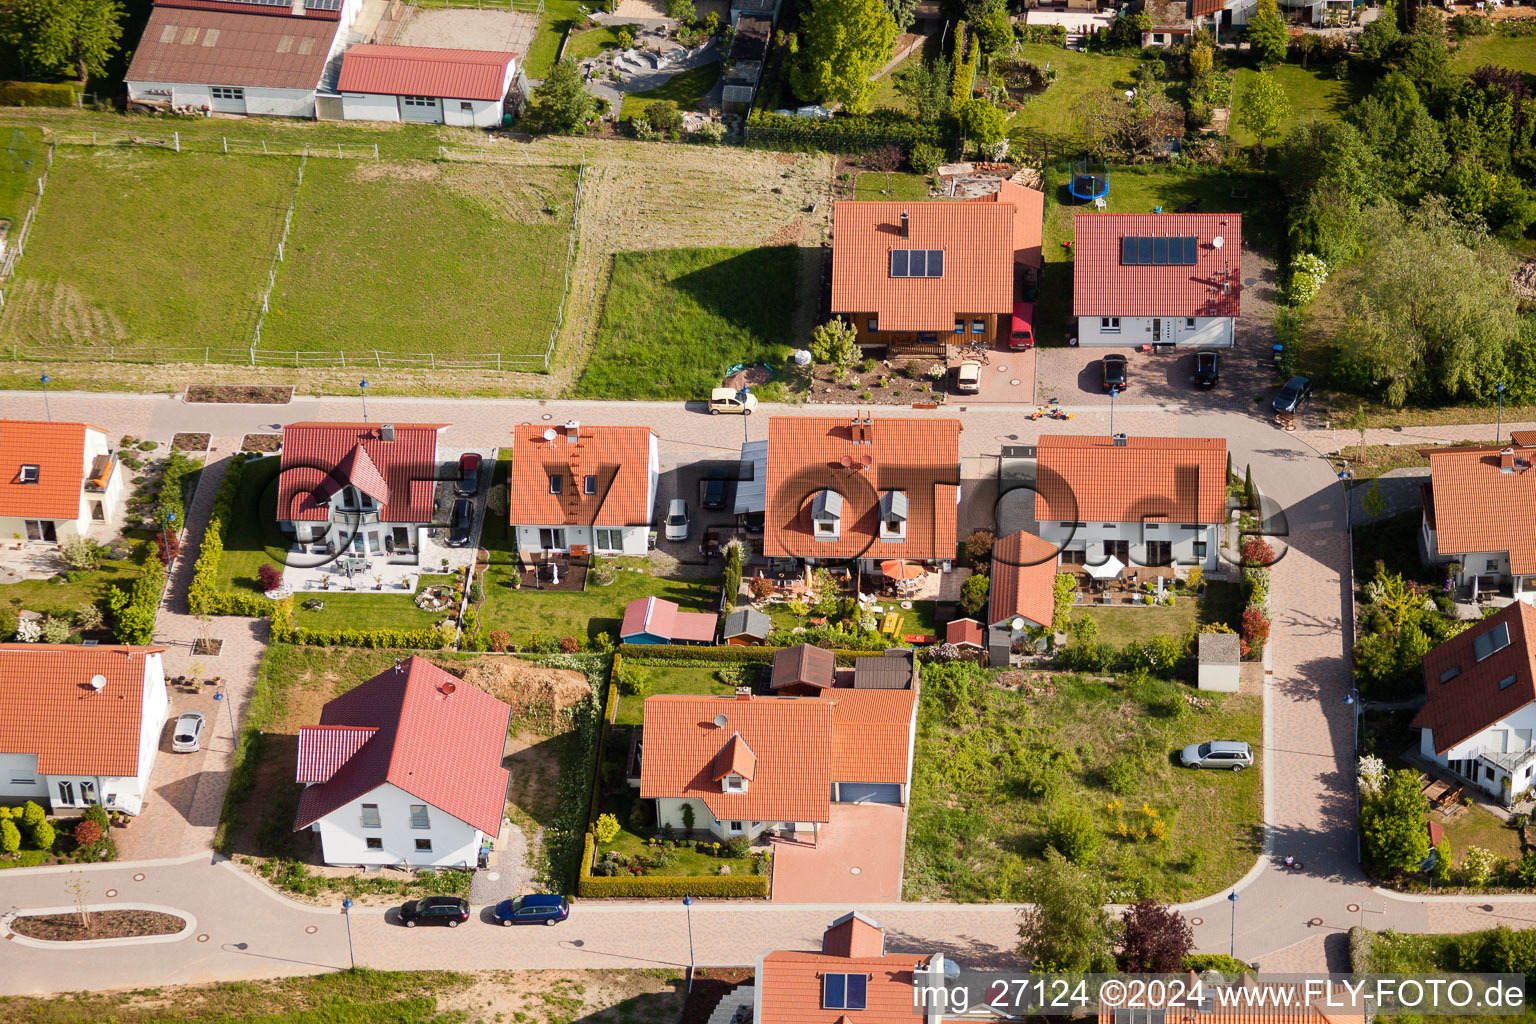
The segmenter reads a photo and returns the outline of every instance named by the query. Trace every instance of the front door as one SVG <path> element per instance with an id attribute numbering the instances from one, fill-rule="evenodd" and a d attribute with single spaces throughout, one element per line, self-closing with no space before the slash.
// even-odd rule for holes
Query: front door
<path id="1" fill-rule="evenodd" d="M 50 520 L 30 520 L 25 520 L 27 540 L 31 541 L 56 542 L 57 536 L 54 522 Z"/>
<path id="2" fill-rule="evenodd" d="M 1162 321 L 1159 317 L 1152 320 L 1152 344 L 1159 344 L 1162 339 Z"/>

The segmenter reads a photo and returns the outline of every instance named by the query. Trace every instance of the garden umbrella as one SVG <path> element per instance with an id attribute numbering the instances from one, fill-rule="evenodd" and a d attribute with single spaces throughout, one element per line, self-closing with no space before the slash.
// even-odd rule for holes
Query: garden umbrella
<path id="1" fill-rule="evenodd" d="M 882 573 L 889 578 L 898 580 L 913 579 L 924 574 L 925 570 L 921 567 L 898 559 L 883 561 L 880 566 Z"/>
<path id="2" fill-rule="evenodd" d="M 1111 579 L 1119 576 L 1125 567 L 1124 563 L 1115 556 L 1111 556 L 1104 562 L 1097 565 L 1087 565 L 1086 568 L 1090 576 L 1096 579 Z"/>

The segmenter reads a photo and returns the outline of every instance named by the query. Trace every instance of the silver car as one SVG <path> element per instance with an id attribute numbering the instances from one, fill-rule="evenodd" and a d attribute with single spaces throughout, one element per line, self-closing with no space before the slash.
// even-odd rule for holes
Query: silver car
<path id="1" fill-rule="evenodd" d="M 665 523 L 665 538 L 669 541 L 684 541 L 688 539 L 691 529 L 691 517 L 685 499 L 673 499 L 670 503 Z"/>
<path id="2" fill-rule="evenodd" d="M 1190 768 L 1210 768 L 1240 771 L 1253 765 L 1254 759 L 1251 747 L 1247 742 L 1218 740 L 1186 746 L 1180 753 L 1180 759 L 1183 765 Z"/>
<path id="3" fill-rule="evenodd" d="M 200 748 L 200 742 L 205 726 L 205 717 L 200 713 L 188 712 L 178 716 L 173 729 L 173 751 L 180 753 L 197 752 Z"/>

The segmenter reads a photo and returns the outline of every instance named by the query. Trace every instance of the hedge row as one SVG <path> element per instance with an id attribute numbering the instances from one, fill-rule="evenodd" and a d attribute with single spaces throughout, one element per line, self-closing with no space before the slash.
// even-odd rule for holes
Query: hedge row
<path id="1" fill-rule="evenodd" d="M 244 452 L 231 457 L 230 464 L 215 496 L 209 522 L 188 592 L 189 607 L 193 614 L 264 616 L 271 607 L 265 598 L 251 593 L 219 590 L 216 584 L 229 525 L 235 518 L 235 500 L 249 456 Z"/>
<path id="2" fill-rule="evenodd" d="M 675 898 L 687 895 L 701 897 L 766 899 L 769 895 L 769 875 L 686 876 L 651 875 L 635 876 L 592 876 L 590 871 L 595 852 L 595 839 L 590 831 L 585 835 L 581 866 L 577 882 L 577 896 L 584 898 Z"/>
<path id="3" fill-rule="evenodd" d="M 1022 42 L 1052 45 L 1063 47 L 1067 46 L 1067 29 L 1061 25 L 1025 25 L 1018 28 L 1018 36 Z"/>
<path id="4" fill-rule="evenodd" d="M 783 648 L 767 646 L 744 646 L 730 645 L 708 646 L 626 644 L 620 646 L 619 651 L 641 664 L 661 662 L 694 661 L 705 663 L 737 663 L 771 665 L 776 654 Z M 879 651 L 834 650 L 838 665 L 851 666 L 857 658 L 878 655 Z"/>
<path id="5" fill-rule="evenodd" d="M 860 152 L 895 144 L 906 151 L 919 142 L 953 149 L 952 139 L 945 135 L 940 124 L 916 121 L 904 115 L 885 113 L 870 115 L 842 115 L 832 118 L 805 118 L 754 110 L 745 128 L 744 139 L 746 145 L 772 149 L 841 152 Z"/>
<path id="6" fill-rule="evenodd" d="M 15 81 L 2 81 L 0 85 L 0 106 L 18 106 L 71 108 L 79 105 L 79 95 L 75 86 L 69 83 L 46 83 Z"/>
<path id="7" fill-rule="evenodd" d="M 109 606 L 115 618 L 115 638 L 119 643 L 139 645 L 151 643 L 165 584 L 165 568 L 159 560 L 152 557 L 146 560 L 141 575 L 128 586 L 115 588 L 109 596 Z"/>
<path id="8" fill-rule="evenodd" d="M 271 639 L 275 642 L 310 646 L 434 650 L 444 649 L 452 643 L 453 633 L 430 628 L 407 630 L 312 629 L 305 627 L 294 627 L 291 623 L 290 598 L 271 604 Z"/>

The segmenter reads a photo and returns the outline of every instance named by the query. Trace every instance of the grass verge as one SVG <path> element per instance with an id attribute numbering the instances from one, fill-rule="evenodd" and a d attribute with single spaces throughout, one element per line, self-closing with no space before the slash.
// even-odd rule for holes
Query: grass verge
<path id="1" fill-rule="evenodd" d="M 676 102 L 680 110 L 695 110 L 701 106 L 701 102 L 711 91 L 720 78 L 720 62 L 712 62 L 680 73 L 653 89 L 641 92 L 625 93 L 620 112 L 621 119 L 641 113 L 652 102 L 670 100 Z"/>

